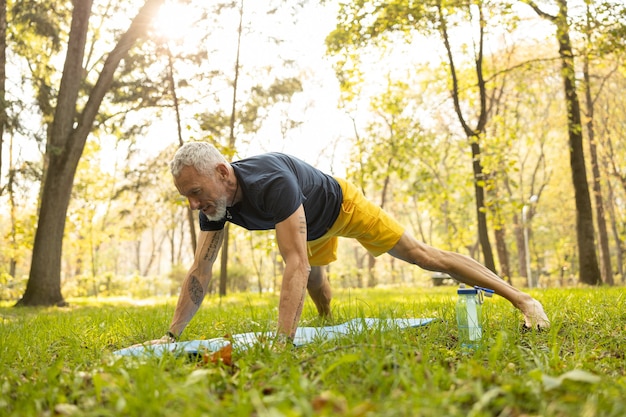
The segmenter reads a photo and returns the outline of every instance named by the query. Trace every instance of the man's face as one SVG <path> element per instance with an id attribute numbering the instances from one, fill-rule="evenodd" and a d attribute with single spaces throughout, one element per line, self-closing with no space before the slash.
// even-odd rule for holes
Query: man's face
<path id="1" fill-rule="evenodd" d="M 225 187 L 225 181 L 221 181 L 219 176 L 211 177 L 205 175 L 199 174 L 195 168 L 190 166 L 184 166 L 181 171 L 179 176 L 173 180 L 180 194 L 188 199 L 189 205 L 192 210 L 201 210 L 207 217 L 211 221 L 219 221 L 225 217 L 228 202 L 227 191 Z"/>

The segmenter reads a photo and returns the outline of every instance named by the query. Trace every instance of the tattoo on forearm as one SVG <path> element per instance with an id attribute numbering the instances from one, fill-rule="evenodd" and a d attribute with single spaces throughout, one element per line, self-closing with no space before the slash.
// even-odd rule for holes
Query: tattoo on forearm
<path id="1" fill-rule="evenodd" d="M 292 323 L 291 330 L 292 334 L 289 336 L 294 337 L 295 335 L 295 329 L 297 328 L 298 324 L 303 308 L 304 302 L 306 295 L 306 288 L 307 287 L 303 288 L 299 303 L 296 312 L 294 319 Z"/>
<path id="2" fill-rule="evenodd" d="M 188 292 L 192 302 L 196 305 L 199 306 L 203 300 L 204 292 L 201 284 L 195 275 L 192 275 L 188 287 Z"/>
<path id="3" fill-rule="evenodd" d="M 210 242 L 204 257 L 204 261 L 205 260 L 215 261 L 217 254 L 219 250 L 220 234 L 218 233 L 219 234 L 215 234 Z"/>
<path id="4" fill-rule="evenodd" d="M 301 234 L 305 234 L 307 233 L 307 229 L 306 220 L 304 216 L 301 216 L 300 219 L 299 230 Z"/>

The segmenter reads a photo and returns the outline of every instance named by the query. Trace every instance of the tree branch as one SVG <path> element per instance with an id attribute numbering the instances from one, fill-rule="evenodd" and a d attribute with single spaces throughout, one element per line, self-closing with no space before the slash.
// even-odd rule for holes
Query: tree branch
<path id="1" fill-rule="evenodd" d="M 532 0 L 520 0 L 524 3 L 528 5 L 541 17 L 548 20 L 552 21 L 556 21 L 556 16 L 551 15 L 547 13 L 540 9 L 538 5 Z"/>

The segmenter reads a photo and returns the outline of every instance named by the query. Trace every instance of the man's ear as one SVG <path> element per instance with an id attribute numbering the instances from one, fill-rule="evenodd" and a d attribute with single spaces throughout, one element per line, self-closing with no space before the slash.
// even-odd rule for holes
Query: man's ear
<path id="1" fill-rule="evenodd" d="M 229 174 L 229 170 L 227 166 L 227 164 L 223 163 L 218 163 L 215 168 L 217 172 L 217 175 L 219 179 L 224 180 L 228 178 Z"/>

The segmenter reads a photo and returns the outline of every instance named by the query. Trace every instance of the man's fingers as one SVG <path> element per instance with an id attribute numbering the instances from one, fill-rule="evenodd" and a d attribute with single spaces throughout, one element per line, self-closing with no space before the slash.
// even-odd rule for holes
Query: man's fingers
<path id="1" fill-rule="evenodd" d="M 173 342 L 169 336 L 165 336 L 161 338 L 148 341 L 147 341 L 129 346 L 132 348 L 146 346 L 161 344 L 169 343 L 173 343 Z"/>

